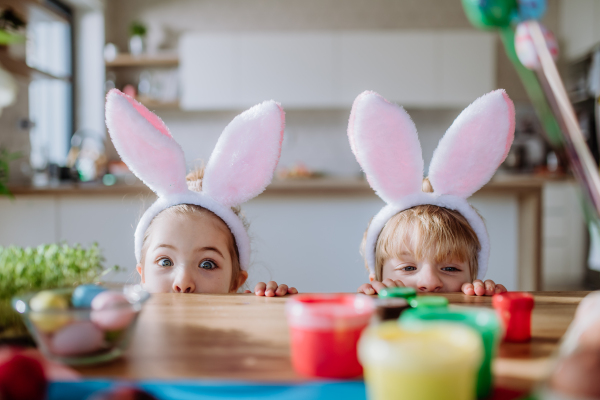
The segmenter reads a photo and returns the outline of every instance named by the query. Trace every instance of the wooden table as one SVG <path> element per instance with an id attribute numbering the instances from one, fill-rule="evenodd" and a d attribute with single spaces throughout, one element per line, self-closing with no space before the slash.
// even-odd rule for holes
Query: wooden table
<path id="1" fill-rule="evenodd" d="M 295 373 L 290 365 L 288 330 L 285 318 L 285 298 L 266 298 L 253 295 L 216 295 L 156 294 L 148 301 L 141 315 L 127 356 L 111 363 L 93 367 L 82 367 L 78 369 L 84 376 L 135 379 L 153 379 L 216 378 L 236 380 L 269 381 L 302 381 L 306 380 Z M 571 321 L 578 303 L 589 292 L 534 292 L 536 304 L 533 316 L 532 342 L 519 344 L 503 343 L 493 367 L 497 385 L 508 389 L 528 390 L 537 382 L 543 379 L 552 364 L 550 357 Z M 445 295 L 452 304 L 491 307 L 491 297 L 471 297 L 454 293 Z"/>

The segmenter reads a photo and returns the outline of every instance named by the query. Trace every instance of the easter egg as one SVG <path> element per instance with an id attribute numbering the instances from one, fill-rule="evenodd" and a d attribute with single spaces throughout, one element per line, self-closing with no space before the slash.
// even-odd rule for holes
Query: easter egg
<path id="1" fill-rule="evenodd" d="M 590 399 L 596 399 L 600 398 L 600 382 L 597 377 L 600 376 L 600 351 L 578 351 L 561 360 L 549 380 L 549 386 L 555 391 L 568 396 L 564 398 Z"/>
<path id="2" fill-rule="evenodd" d="M 104 330 L 113 331 L 124 329 L 131 323 L 135 315 L 135 313 L 127 299 L 123 293 L 112 291 L 106 291 L 97 295 L 92 302 L 92 310 L 90 318 L 97 326 Z"/>
<path id="3" fill-rule="evenodd" d="M 103 345 L 104 333 L 91 322 L 75 322 L 56 332 L 52 338 L 51 343 L 51 351 L 55 354 L 61 356 L 76 356 L 91 353 L 102 348 Z"/>
<path id="4" fill-rule="evenodd" d="M 516 0 L 462 0 L 462 4 L 468 19 L 474 26 L 482 29 L 499 28 L 508 26 L 514 13 L 517 9 L 517 5 Z"/>
<path id="5" fill-rule="evenodd" d="M 31 310 L 29 317 L 37 329 L 46 333 L 51 333 L 61 328 L 70 322 L 70 317 L 65 313 L 60 313 L 61 310 L 68 310 L 68 301 L 63 297 L 51 291 L 41 291 L 32 298 L 29 303 Z"/>
<path id="6" fill-rule="evenodd" d="M 515 50 L 520 61 L 527 69 L 536 69 L 540 68 L 540 61 L 532 39 L 528 23 L 524 22 L 519 24 L 517 27 L 515 37 Z M 540 24 L 541 29 L 547 46 L 555 62 L 558 57 L 558 46 L 555 38 L 551 31 L 550 31 Z"/>
<path id="7" fill-rule="evenodd" d="M 74 307 L 79 308 L 90 308 L 92 300 L 100 293 L 107 289 L 98 285 L 93 284 L 79 285 L 74 291 L 72 295 L 71 302 Z"/>
<path id="8" fill-rule="evenodd" d="M 16 352 L 0 363 L 0 398 L 10 400 L 44 400 L 48 383 L 43 367 L 39 361 L 31 357 Z"/>

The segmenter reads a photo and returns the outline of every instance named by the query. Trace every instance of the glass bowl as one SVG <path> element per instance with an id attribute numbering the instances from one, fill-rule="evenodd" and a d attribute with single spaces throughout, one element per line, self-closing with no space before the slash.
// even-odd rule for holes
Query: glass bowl
<path id="1" fill-rule="evenodd" d="M 12 306 L 19 313 L 42 353 L 48 358 L 70 365 L 89 365 L 105 362 L 120 357 L 127 347 L 143 304 L 150 296 L 140 285 L 101 285 L 105 290 L 115 293 L 122 301 L 105 303 L 100 309 L 74 307 L 71 300 L 75 288 L 44 290 L 45 295 L 51 294 L 52 299 L 68 306 L 64 309 L 47 309 L 39 312 L 32 309 L 31 302 L 40 292 L 30 293 L 12 298 Z"/>

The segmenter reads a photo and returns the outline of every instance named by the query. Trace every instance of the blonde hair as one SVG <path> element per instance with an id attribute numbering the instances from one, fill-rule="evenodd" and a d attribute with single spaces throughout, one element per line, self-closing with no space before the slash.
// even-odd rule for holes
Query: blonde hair
<path id="1" fill-rule="evenodd" d="M 464 216 L 456 211 L 433 205 L 419 205 L 400 212 L 393 217 L 386 223 L 377 240 L 375 252 L 375 279 L 381 282 L 383 265 L 390 258 L 397 257 L 404 252 L 408 251 L 418 259 L 430 258 L 439 263 L 450 260 L 468 263 L 472 280 L 478 274 L 478 254 L 481 248 L 478 237 Z M 422 185 L 422 191 L 432 193 L 433 189 L 429 180 L 425 178 Z M 361 252 L 364 258 L 366 242 L 366 231 L 361 246 Z"/>
<path id="2" fill-rule="evenodd" d="M 147 240 L 151 233 L 154 221 L 158 215 L 165 214 L 182 216 L 193 215 L 208 215 L 215 218 L 223 223 L 228 233 L 228 248 L 232 262 L 232 275 L 230 285 L 230 290 L 235 290 L 241 270 L 238 247 L 235 238 L 229 228 L 222 219 L 209 210 L 198 205 L 188 204 L 179 204 L 170 207 L 160 212 L 150 223 L 144 235 L 141 258 L 140 264 L 144 266 L 144 260 L 147 249 Z M 186 180 L 191 191 L 201 192 L 202 187 L 202 181 L 204 174 L 204 167 L 200 167 L 195 169 L 186 176 Z M 246 229 L 248 229 L 248 225 L 241 211 L 240 207 L 231 207 L 232 211 L 241 219 Z"/>

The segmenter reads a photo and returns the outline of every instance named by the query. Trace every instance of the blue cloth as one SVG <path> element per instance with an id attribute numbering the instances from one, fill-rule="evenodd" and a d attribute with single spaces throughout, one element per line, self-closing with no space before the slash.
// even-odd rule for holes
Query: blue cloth
<path id="1" fill-rule="evenodd" d="M 227 400 L 231 399 L 254 400 L 300 400 L 325 399 L 366 400 L 365 383 L 361 381 L 321 381 L 295 384 L 235 382 L 227 381 L 142 381 L 136 382 L 105 380 L 85 380 L 77 382 L 51 382 L 49 389 L 48 400 L 84 400 L 94 393 L 121 385 L 138 387 L 154 396 L 160 400 Z"/>

